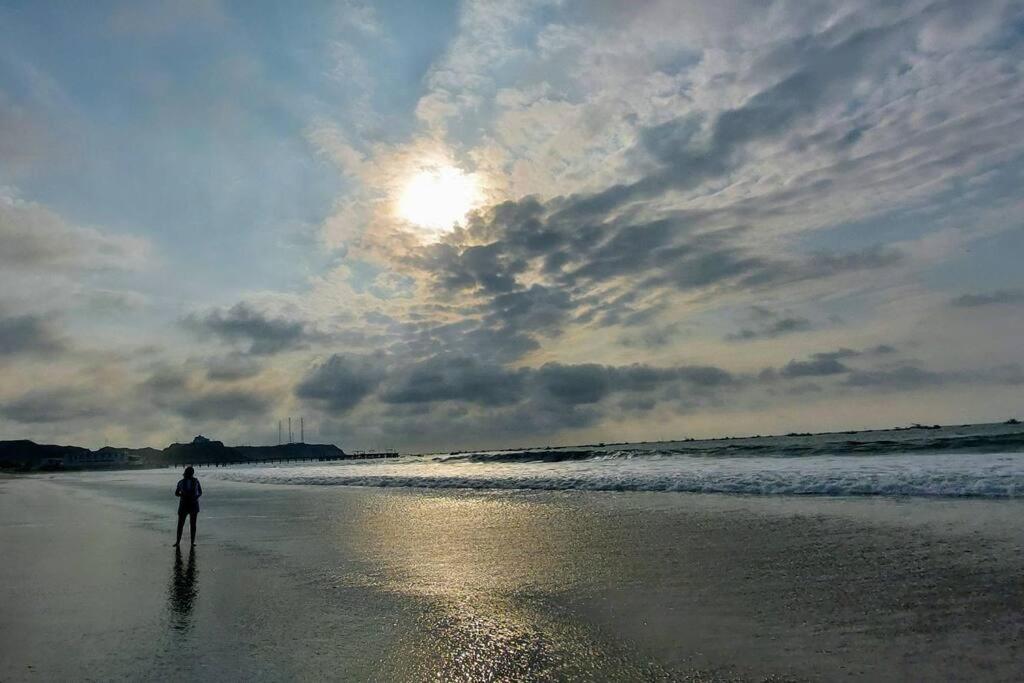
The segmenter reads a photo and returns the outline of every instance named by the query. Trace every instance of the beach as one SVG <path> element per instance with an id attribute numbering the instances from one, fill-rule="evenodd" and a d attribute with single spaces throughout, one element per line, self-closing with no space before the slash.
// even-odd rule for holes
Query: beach
<path id="1" fill-rule="evenodd" d="M 1019 500 L 773 497 L 634 492 L 424 490 L 276 485 L 225 481 L 198 471 L 205 490 L 196 549 L 173 550 L 174 470 L 19 477 L 0 480 L 0 543 L 5 550 L 0 577 L 4 609 L 0 618 L 0 680 L 153 680 L 173 677 L 233 680 L 324 678 L 356 680 L 938 680 L 1015 680 L 1024 675 L 1024 547 L 1024 504 Z"/>

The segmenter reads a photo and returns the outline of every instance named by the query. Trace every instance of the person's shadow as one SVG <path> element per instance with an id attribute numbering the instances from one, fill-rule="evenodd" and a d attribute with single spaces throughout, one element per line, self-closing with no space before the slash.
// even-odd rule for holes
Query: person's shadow
<path id="1" fill-rule="evenodd" d="M 176 548 L 172 577 L 168 587 L 168 605 L 170 612 L 172 629 L 185 631 L 191 628 L 191 614 L 198 594 L 196 560 L 196 548 L 191 548 L 186 565 L 183 561 L 180 549 Z"/>

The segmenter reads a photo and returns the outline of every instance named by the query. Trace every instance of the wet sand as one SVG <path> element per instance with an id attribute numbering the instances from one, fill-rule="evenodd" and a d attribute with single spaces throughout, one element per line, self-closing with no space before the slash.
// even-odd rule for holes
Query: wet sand
<path id="1" fill-rule="evenodd" d="M 469 492 L 239 484 L 206 477 L 197 549 L 173 550 L 175 472 L 58 475 L 0 480 L 0 680 L 220 679 L 479 680 L 1020 680 L 1024 675 L 1024 506 L 1020 501 L 851 499 L 717 496 L 667 493 Z"/>

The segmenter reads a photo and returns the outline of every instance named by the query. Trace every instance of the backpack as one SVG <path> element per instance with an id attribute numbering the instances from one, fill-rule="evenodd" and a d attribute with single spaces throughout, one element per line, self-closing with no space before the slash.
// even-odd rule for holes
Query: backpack
<path id="1" fill-rule="evenodd" d="M 196 497 L 198 481 L 194 479 L 182 479 L 179 486 L 182 498 L 191 499 L 195 499 Z"/>

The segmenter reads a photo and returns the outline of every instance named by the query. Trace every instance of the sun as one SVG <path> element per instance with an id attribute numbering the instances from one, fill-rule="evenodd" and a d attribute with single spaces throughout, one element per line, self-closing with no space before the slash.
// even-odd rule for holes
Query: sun
<path id="1" fill-rule="evenodd" d="M 452 166 L 443 166 L 421 171 L 410 178 L 401 191 L 397 204 L 398 215 L 425 231 L 437 235 L 450 231 L 455 224 L 463 220 L 468 212 L 477 207 L 481 199 L 481 191 L 476 177 Z"/>

